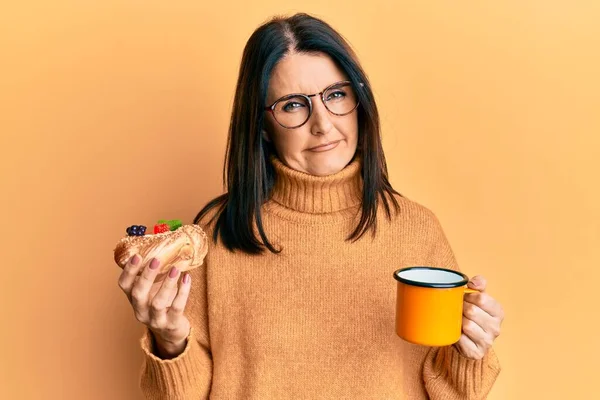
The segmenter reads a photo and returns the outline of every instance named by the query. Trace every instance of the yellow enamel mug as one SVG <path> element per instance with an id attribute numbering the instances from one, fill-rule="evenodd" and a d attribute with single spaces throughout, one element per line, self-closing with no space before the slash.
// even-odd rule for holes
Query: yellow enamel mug
<path id="1" fill-rule="evenodd" d="M 457 271 L 442 268 L 419 266 L 414 266 L 400 269 L 394 272 L 394 277 L 397 282 L 396 317 L 396 332 L 399 337 L 411 343 L 429 346 L 446 346 L 455 343 L 460 339 L 462 329 L 463 298 L 465 293 L 475 293 L 479 291 L 467 288 L 468 278 L 465 274 Z"/>

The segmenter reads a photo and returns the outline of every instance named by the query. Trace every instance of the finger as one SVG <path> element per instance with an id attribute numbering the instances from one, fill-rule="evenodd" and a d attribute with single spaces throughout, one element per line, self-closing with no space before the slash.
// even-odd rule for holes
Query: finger
<path id="1" fill-rule="evenodd" d="M 468 283 L 468 287 L 482 292 L 486 290 L 487 284 L 487 280 L 482 276 L 478 275 L 471 278 Z"/>
<path id="2" fill-rule="evenodd" d="M 472 355 L 480 353 L 480 349 L 477 346 L 467 335 L 463 334 L 462 334 L 458 342 L 454 344 L 460 349 L 460 350 L 463 355 Z"/>
<path id="3" fill-rule="evenodd" d="M 137 316 L 140 315 L 146 318 L 148 314 L 149 293 L 153 283 L 159 270 L 160 263 L 158 259 L 153 258 L 146 266 L 139 277 L 133 285 L 131 292 L 131 301 Z"/>
<path id="4" fill-rule="evenodd" d="M 463 308 L 463 315 L 468 319 L 474 322 L 483 329 L 486 333 L 495 337 L 499 336 L 499 322 L 497 318 L 495 318 L 482 309 L 476 305 L 471 303 L 465 302 Z"/>
<path id="5" fill-rule="evenodd" d="M 166 322 L 168 309 L 171 305 L 177 293 L 177 283 L 180 272 L 176 267 L 172 267 L 169 271 L 168 275 L 164 280 L 158 292 L 150 302 L 151 328 L 155 328 L 159 329 L 163 327 Z"/>
<path id="6" fill-rule="evenodd" d="M 140 269 L 142 265 L 140 255 L 135 254 L 127 263 L 124 267 L 119 277 L 118 283 L 120 288 L 124 291 L 129 299 L 131 295 L 131 290 Z"/>
<path id="7" fill-rule="evenodd" d="M 500 305 L 493 297 L 486 293 L 472 293 L 464 296 L 464 301 L 473 304 L 477 306 L 493 317 L 499 318 L 503 318 L 503 313 L 502 308 Z"/>
<path id="8" fill-rule="evenodd" d="M 191 285 L 191 275 L 188 273 L 186 273 L 183 278 L 179 286 L 178 292 L 168 312 L 169 316 L 173 315 L 174 316 L 183 314 L 189 296 Z"/>
<path id="9" fill-rule="evenodd" d="M 462 330 L 463 334 L 467 336 L 478 348 L 484 350 L 491 346 L 493 341 L 490 335 L 485 332 L 482 327 L 475 322 L 463 316 L 463 321 Z"/>

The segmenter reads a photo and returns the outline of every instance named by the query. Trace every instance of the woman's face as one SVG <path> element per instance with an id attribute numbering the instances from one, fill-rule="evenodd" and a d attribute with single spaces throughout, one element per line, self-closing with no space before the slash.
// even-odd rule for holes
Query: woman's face
<path id="1" fill-rule="evenodd" d="M 324 105 L 320 95 L 311 97 L 313 108 L 312 114 L 307 122 L 299 128 L 286 129 L 277 122 L 271 112 L 266 111 L 266 130 L 263 134 L 265 139 L 273 143 L 280 160 L 290 168 L 313 175 L 322 176 L 333 174 L 340 171 L 351 161 L 357 148 L 358 132 L 357 110 L 343 116 L 331 114 Z M 300 93 L 309 95 L 321 92 L 329 85 L 349 79 L 326 54 L 306 54 L 292 53 L 283 58 L 274 69 L 269 83 L 266 106 L 269 106 L 279 99 L 287 95 Z M 288 104 L 288 109 L 293 110 L 298 104 Z"/>

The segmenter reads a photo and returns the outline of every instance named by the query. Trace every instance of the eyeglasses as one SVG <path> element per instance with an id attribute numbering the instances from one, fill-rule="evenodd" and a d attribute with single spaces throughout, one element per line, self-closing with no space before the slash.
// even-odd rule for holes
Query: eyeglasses
<path id="1" fill-rule="evenodd" d="M 301 127 L 309 120 L 313 110 L 312 97 L 320 95 L 322 101 L 328 111 L 332 114 L 338 116 L 344 116 L 349 114 L 357 108 L 359 103 L 356 93 L 350 81 L 340 81 L 329 86 L 321 92 L 309 95 L 303 94 L 289 94 L 277 100 L 270 106 L 265 107 L 265 111 L 270 111 L 278 124 L 287 129 L 293 129 Z"/>

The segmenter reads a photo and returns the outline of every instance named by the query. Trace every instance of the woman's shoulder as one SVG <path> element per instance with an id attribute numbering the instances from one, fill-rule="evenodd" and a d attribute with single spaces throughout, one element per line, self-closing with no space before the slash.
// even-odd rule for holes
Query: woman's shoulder
<path id="1" fill-rule="evenodd" d="M 213 199 L 206 204 L 198 213 L 194 219 L 193 223 L 198 225 L 206 232 L 212 232 L 214 230 L 217 220 L 225 205 L 226 199 L 224 194 Z"/>
<path id="2" fill-rule="evenodd" d="M 430 227 L 435 229 L 439 228 L 440 223 L 434 211 L 423 204 L 399 194 L 393 194 L 393 198 L 397 201 L 398 207 L 394 212 L 394 206 L 390 204 L 390 207 L 393 211 L 392 220 L 403 225 L 409 223 L 419 225 L 425 228 Z"/>

